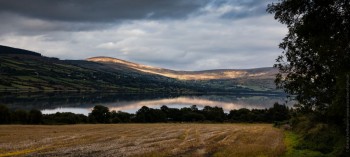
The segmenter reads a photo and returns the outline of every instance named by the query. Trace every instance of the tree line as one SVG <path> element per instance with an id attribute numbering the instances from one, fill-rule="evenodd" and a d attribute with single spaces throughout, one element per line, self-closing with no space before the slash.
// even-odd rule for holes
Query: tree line
<path id="1" fill-rule="evenodd" d="M 42 114 L 41 111 L 33 109 L 29 111 L 21 110 L 17 110 L 13 111 L 9 109 L 4 105 L 0 105 L 0 124 L 78 124 L 91 123 L 96 124 L 101 123 L 105 124 L 112 123 L 146 123 L 169 122 L 255 122 L 268 123 L 284 121 L 289 119 L 293 111 L 293 110 L 284 105 L 276 103 L 270 109 L 253 109 L 251 110 L 244 108 L 232 110 L 228 113 L 224 112 L 223 108 L 215 106 L 216 107 L 206 106 L 202 109 L 198 109 L 196 105 L 189 107 L 185 107 L 180 109 L 176 108 L 170 108 L 164 105 L 159 109 L 150 108 L 145 106 L 141 107 L 135 114 L 119 111 L 110 111 L 108 107 L 100 105 L 95 106 L 92 111 L 88 116 L 81 114 L 76 114 L 68 112 L 62 113 L 58 112 L 54 114 Z"/>

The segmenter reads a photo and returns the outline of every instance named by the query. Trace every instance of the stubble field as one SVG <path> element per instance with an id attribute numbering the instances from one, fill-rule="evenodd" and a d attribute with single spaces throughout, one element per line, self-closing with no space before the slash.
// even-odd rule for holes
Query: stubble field
<path id="1" fill-rule="evenodd" d="M 269 124 L 116 124 L 96 125 L 56 125 L 50 126 L 34 125 L 4 125 L 0 126 L 0 156 L 12 156 L 16 155 L 23 156 L 224 156 L 237 156 L 242 157 L 247 156 L 281 156 L 286 150 L 283 141 L 283 132 Z"/>

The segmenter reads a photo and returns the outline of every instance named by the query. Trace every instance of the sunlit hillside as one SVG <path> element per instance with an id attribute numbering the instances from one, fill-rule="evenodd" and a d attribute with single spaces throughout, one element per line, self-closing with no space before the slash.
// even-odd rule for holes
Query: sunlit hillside
<path id="1" fill-rule="evenodd" d="M 63 91 L 61 90 L 88 91 L 105 90 L 119 92 L 160 92 L 187 93 L 210 92 L 277 92 L 273 81 L 276 73 L 276 69 L 272 68 L 242 69 L 227 69 L 196 71 L 178 71 L 139 64 L 109 57 L 95 57 L 87 59 L 87 61 L 79 60 L 61 60 L 44 56 L 39 53 L 21 49 L 3 46 L 0 46 L 0 74 L 3 79 L 0 82 L 0 90 L 5 91 L 12 91 L 16 90 L 27 91 L 29 90 L 34 91 Z"/>
<path id="2" fill-rule="evenodd" d="M 222 79 L 226 79 L 247 78 L 260 78 L 258 79 L 274 78 L 277 70 L 273 68 L 268 68 L 246 69 L 238 69 L 240 70 L 230 69 L 209 70 L 201 71 L 178 71 L 160 68 L 145 65 L 134 63 L 119 59 L 108 57 L 95 57 L 86 59 L 89 61 L 105 63 L 109 64 L 112 66 L 114 65 L 115 68 L 119 68 L 122 66 L 140 71 L 149 73 L 156 74 L 172 78 L 183 80 L 203 80 Z"/>

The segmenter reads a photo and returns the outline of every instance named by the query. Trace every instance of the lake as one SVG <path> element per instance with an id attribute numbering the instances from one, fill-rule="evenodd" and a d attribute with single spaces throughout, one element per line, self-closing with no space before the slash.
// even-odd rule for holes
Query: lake
<path id="1" fill-rule="evenodd" d="M 200 110 L 205 106 L 215 106 L 222 107 L 226 113 L 233 109 L 247 108 L 250 109 L 258 109 L 269 108 L 276 102 L 285 103 L 287 99 L 284 95 L 254 94 L 240 94 L 236 95 L 224 94 L 200 94 L 192 95 L 170 94 L 131 94 L 109 93 L 84 93 L 70 92 L 32 93 L 27 92 L 25 93 L 0 93 L 0 104 L 4 104 L 13 110 L 20 109 L 28 110 L 33 109 L 41 110 L 45 114 L 49 114 L 59 112 L 65 112 L 80 113 L 86 115 L 91 112 L 92 108 L 96 105 L 102 105 L 107 107 L 111 110 L 128 112 L 130 113 L 134 113 L 143 106 L 146 106 L 152 108 L 159 108 L 164 105 L 165 105 L 171 108 L 178 108 L 189 107 L 195 104 Z M 292 106 L 294 102 L 288 102 L 286 106 Z"/>

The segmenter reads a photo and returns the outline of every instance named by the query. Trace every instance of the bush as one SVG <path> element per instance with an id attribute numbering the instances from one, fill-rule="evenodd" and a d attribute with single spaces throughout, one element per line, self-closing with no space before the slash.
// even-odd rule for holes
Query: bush
<path id="1" fill-rule="evenodd" d="M 305 115 L 303 115 L 291 118 L 291 122 L 293 130 L 301 136 L 300 141 L 296 147 L 296 149 L 317 151 L 330 156 L 340 156 L 344 150 L 344 146 L 345 140 L 343 137 L 343 133 L 340 128 L 336 125 L 331 125 L 326 123 L 320 122 L 315 114 L 311 114 Z"/>
<path id="2" fill-rule="evenodd" d="M 9 110 L 6 106 L 2 105 L 0 105 L 0 124 L 7 124 L 11 122 L 11 115 Z"/>
<path id="3" fill-rule="evenodd" d="M 205 116 L 201 114 L 197 113 L 190 112 L 183 115 L 183 121 L 192 122 L 200 121 L 204 121 L 205 120 Z"/>
<path id="4" fill-rule="evenodd" d="M 40 110 L 32 109 L 29 113 L 29 123 L 32 124 L 41 124 L 43 119 L 43 116 Z"/>
<path id="5" fill-rule="evenodd" d="M 218 122 L 223 122 L 225 120 L 226 116 L 222 108 L 220 107 L 214 106 L 216 107 L 205 106 L 203 110 L 202 111 L 206 119 L 206 120 Z"/>
<path id="6" fill-rule="evenodd" d="M 126 123 L 131 122 L 132 114 L 124 112 L 118 111 L 119 112 L 113 111 L 111 113 L 111 122 L 114 123 Z"/>
<path id="7" fill-rule="evenodd" d="M 104 123 L 109 123 L 110 121 L 110 115 L 109 108 L 101 105 L 98 105 L 94 107 L 92 111 L 89 115 L 89 119 L 91 122 Z"/>
<path id="8" fill-rule="evenodd" d="M 275 103 L 272 108 L 271 107 L 268 111 L 268 115 L 269 115 L 271 120 L 276 121 L 284 121 L 289 119 L 290 118 L 289 111 L 288 107 L 284 105 L 281 105 L 277 103 Z"/>
<path id="9" fill-rule="evenodd" d="M 167 118 L 166 119 L 166 115 L 162 110 L 158 109 L 155 109 L 149 108 L 145 106 L 141 107 L 136 113 L 136 122 L 144 122 L 148 123 L 161 122 L 166 122 Z"/>
<path id="10" fill-rule="evenodd" d="M 87 116 L 86 116 L 82 114 L 76 114 L 69 112 L 62 113 L 58 112 L 54 114 L 44 115 L 44 123 L 47 124 L 74 124 L 83 123 L 87 123 Z"/>
<path id="11" fill-rule="evenodd" d="M 12 116 L 11 120 L 12 118 L 12 123 L 27 124 L 28 122 L 28 116 L 29 116 L 27 111 L 23 110 L 15 110 L 17 111 L 13 112 L 11 118 Z"/>

